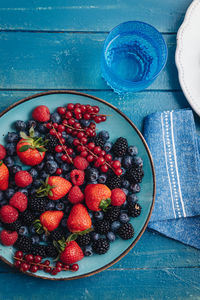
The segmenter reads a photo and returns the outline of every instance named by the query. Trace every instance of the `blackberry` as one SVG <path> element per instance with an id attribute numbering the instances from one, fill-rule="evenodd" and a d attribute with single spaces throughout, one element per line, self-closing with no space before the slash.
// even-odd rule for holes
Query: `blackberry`
<path id="1" fill-rule="evenodd" d="M 122 137 L 121 137 L 117 139 L 112 148 L 112 150 L 115 156 L 119 156 L 120 157 L 125 155 L 128 148 L 128 143 L 126 139 Z"/>
<path id="2" fill-rule="evenodd" d="M 46 247 L 48 246 L 42 245 L 33 245 L 31 252 L 31 254 L 35 255 L 39 255 L 43 258 L 47 257 L 46 251 Z"/>
<path id="3" fill-rule="evenodd" d="M 102 238 L 98 239 L 99 240 L 93 242 L 92 247 L 93 251 L 97 254 L 105 254 L 108 250 L 110 245 L 109 244 L 108 240 L 104 238 Z"/>
<path id="4" fill-rule="evenodd" d="M 110 230 L 110 223 L 106 220 L 100 220 L 96 221 L 94 226 L 95 232 L 96 232 L 100 234 L 107 234 Z"/>
<path id="5" fill-rule="evenodd" d="M 122 225 L 121 225 L 117 231 L 118 234 L 122 239 L 127 240 L 133 237 L 134 233 L 134 231 L 133 227 L 131 223 L 126 223 Z"/>
<path id="6" fill-rule="evenodd" d="M 102 149 L 105 143 L 105 139 L 104 141 L 101 137 L 97 136 L 94 138 L 94 142 L 96 146 L 100 146 Z"/>
<path id="7" fill-rule="evenodd" d="M 15 244 L 14 243 L 15 248 L 16 248 L 21 251 L 26 253 L 31 251 L 32 249 L 32 242 L 30 238 L 26 236 L 23 236 L 19 235 L 17 240 Z"/>
<path id="8" fill-rule="evenodd" d="M 76 238 L 76 242 L 80 245 L 78 246 L 85 246 L 89 244 L 90 244 L 91 238 L 89 233 L 83 235 L 79 235 L 77 239 Z"/>
<path id="9" fill-rule="evenodd" d="M 118 220 L 120 213 L 120 207 L 118 206 L 111 206 L 111 208 L 110 206 L 106 212 L 105 211 L 104 218 L 111 223 L 117 220 Z"/>
<path id="10" fill-rule="evenodd" d="M 115 173 L 111 170 L 112 171 L 108 172 L 108 176 L 106 181 L 106 185 L 112 190 L 112 189 L 119 188 L 121 187 L 122 181 L 121 177 L 118 176 L 114 174 Z"/>
<path id="11" fill-rule="evenodd" d="M 142 209 L 140 205 L 137 203 L 129 202 L 128 205 L 128 212 L 129 216 L 136 217 L 138 217 L 141 213 L 141 209 Z"/>
<path id="12" fill-rule="evenodd" d="M 139 183 L 141 182 L 144 175 L 144 173 L 142 169 L 143 168 L 141 168 L 132 167 L 128 169 L 125 176 L 126 176 L 126 178 L 129 182 L 134 183 Z"/>
<path id="13" fill-rule="evenodd" d="M 55 147 L 58 143 L 58 141 L 56 137 L 51 135 L 52 134 L 47 134 L 46 138 L 48 141 L 47 145 L 45 147 L 48 151 L 50 153 L 54 153 L 55 151 Z"/>
<path id="14" fill-rule="evenodd" d="M 46 252 L 46 256 L 49 257 L 56 258 L 58 255 L 58 250 L 52 245 L 48 245 L 48 247 L 47 245 L 45 250 Z"/>
<path id="15" fill-rule="evenodd" d="M 41 197 L 40 199 L 40 197 L 36 197 L 34 194 L 32 197 L 30 197 L 28 202 L 29 208 L 31 211 L 37 212 L 41 212 L 41 213 L 45 211 L 46 211 L 46 207 L 48 202 L 46 198 Z"/>
<path id="16" fill-rule="evenodd" d="M 30 226 L 36 218 L 36 216 L 32 213 L 29 211 L 27 210 L 20 214 L 22 223 L 24 225 Z"/>
<path id="17" fill-rule="evenodd" d="M 63 239 L 64 236 L 65 238 L 65 235 L 63 231 L 64 230 L 58 229 L 53 231 L 52 231 L 50 235 L 51 240 L 56 241 Z"/>
<path id="18" fill-rule="evenodd" d="M 4 223 L 2 224 L 5 229 L 12 231 L 17 231 L 17 233 L 22 225 L 19 219 L 18 218 L 15 222 L 11 223 L 7 224 L 9 223 Z"/>

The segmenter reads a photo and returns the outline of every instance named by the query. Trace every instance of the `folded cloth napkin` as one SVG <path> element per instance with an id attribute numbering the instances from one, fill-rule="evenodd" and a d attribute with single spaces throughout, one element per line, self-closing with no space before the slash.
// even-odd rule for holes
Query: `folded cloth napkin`
<path id="1" fill-rule="evenodd" d="M 200 146 L 200 140 L 196 132 L 193 114 L 188 108 L 183 110 L 159 112 L 146 116 L 144 122 L 144 136 L 150 149 L 153 158 L 156 176 L 156 197 L 154 209 L 148 227 L 158 231 L 165 235 L 197 248 L 200 249 L 200 156 L 199 152 Z"/>

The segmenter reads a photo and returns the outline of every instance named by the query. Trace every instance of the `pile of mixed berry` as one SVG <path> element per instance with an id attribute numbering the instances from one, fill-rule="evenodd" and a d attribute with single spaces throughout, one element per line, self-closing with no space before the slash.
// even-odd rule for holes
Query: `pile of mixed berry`
<path id="1" fill-rule="evenodd" d="M 28 271 L 35 273 L 40 269 L 55 276 L 59 271 L 77 271 L 79 267 L 76 263 L 85 256 L 90 256 L 94 254 L 105 254 L 109 249 L 110 245 L 116 238 L 131 239 L 134 235 L 134 229 L 130 221 L 131 217 L 135 218 L 141 214 L 141 208 L 136 195 L 140 190 L 140 183 L 144 174 L 142 169 L 143 163 L 135 146 L 129 146 L 127 141 L 123 136 L 111 143 L 108 131 L 97 131 L 96 124 L 106 121 L 107 115 L 101 114 L 98 106 L 85 105 L 68 103 L 66 107 L 58 107 L 56 111 L 51 114 L 47 106 L 41 105 L 36 107 L 32 113 L 32 119 L 26 122 L 19 120 L 14 123 L 15 132 L 9 132 L 5 138 L 6 146 L 0 145 L 0 217 L 2 229 L 0 235 L 1 243 L 6 246 L 14 246 L 17 250 L 13 257 L 15 266 L 23 272 Z M 58 261 L 52 266 L 49 260 L 43 260 L 48 257 Z"/>

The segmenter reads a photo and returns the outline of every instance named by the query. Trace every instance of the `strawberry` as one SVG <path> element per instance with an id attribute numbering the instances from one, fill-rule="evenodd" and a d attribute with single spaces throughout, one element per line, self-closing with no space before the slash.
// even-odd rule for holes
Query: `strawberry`
<path id="1" fill-rule="evenodd" d="M 50 112 L 48 107 L 44 105 L 39 105 L 41 106 L 37 106 L 33 111 L 32 116 L 34 120 L 41 122 L 46 122 L 50 120 Z"/>
<path id="2" fill-rule="evenodd" d="M 85 201 L 87 206 L 90 210 L 97 211 L 101 211 L 99 210 L 104 209 L 110 204 L 111 200 L 110 199 L 111 195 L 111 191 L 106 185 L 102 184 L 91 184 L 87 185 L 84 192 L 85 196 Z"/>
<path id="3" fill-rule="evenodd" d="M 13 207 L 10 205 L 5 205 L 1 207 L 0 212 L 0 218 L 3 223 L 7 223 L 9 224 L 14 222 L 18 219 L 18 215 L 19 215 L 17 210 Z"/>
<path id="4" fill-rule="evenodd" d="M 84 183 L 85 174 L 84 171 L 75 169 L 71 171 L 70 176 L 73 184 L 76 185 L 80 186 L 81 185 Z"/>
<path id="5" fill-rule="evenodd" d="M 26 196 L 26 195 L 21 192 L 16 192 L 12 197 L 9 202 L 10 205 L 16 208 L 21 212 L 25 211 L 27 207 L 28 201 L 27 197 Z"/>
<path id="6" fill-rule="evenodd" d="M 5 230 L 2 230 L 0 234 L 0 239 L 2 244 L 6 246 L 11 246 L 17 241 L 18 237 L 18 233 L 15 231 L 13 232 Z"/>
<path id="7" fill-rule="evenodd" d="M 84 199 L 84 195 L 80 189 L 79 186 L 75 185 L 76 186 L 73 186 L 69 192 L 68 196 L 68 200 L 73 204 L 76 204 L 82 202 Z"/>
<path id="8" fill-rule="evenodd" d="M 15 182 L 17 186 L 21 187 L 25 187 L 31 184 L 33 180 L 31 174 L 27 171 L 18 171 L 15 175 Z"/>
<path id="9" fill-rule="evenodd" d="M 72 264 L 83 259 L 84 255 L 82 250 L 76 242 L 77 241 L 71 241 L 67 243 L 66 244 L 65 250 L 60 254 L 60 259 L 63 263 L 68 264 Z"/>
<path id="10" fill-rule="evenodd" d="M 48 230 L 50 232 L 54 230 L 59 226 L 60 222 L 63 217 L 64 213 L 61 211 L 46 211 L 40 215 L 40 222 L 44 228 Z"/>
<path id="11" fill-rule="evenodd" d="M 80 156 L 76 156 L 73 161 L 73 163 L 76 169 L 83 170 L 85 170 L 88 166 L 89 165 L 88 161 L 84 158 Z"/>
<path id="12" fill-rule="evenodd" d="M 111 195 L 111 204 L 114 206 L 121 206 L 126 200 L 126 195 L 120 188 L 116 188 L 112 190 Z"/>
<path id="13" fill-rule="evenodd" d="M 47 177 L 46 182 L 44 182 L 42 186 L 37 190 L 37 194 L 42 197 L 48 196 L 49 199 L 53 200 L 57 200 L 63 197 L 68 193 L 72 186 L 71 182 L 61 177 L 57 176 L 49 176 L 51 177 Z"/>
<path id="14" fill-rule="evenodd" d="M 78 232 L 83 231 L 92 227 L 92 223 L 91 219 L 86 208 L 83 204 L 77 204 L 73 206 L 70 212 L 69 216 L 67 220 L 67 226 L 70 232 Z"/>
<path id="15" fill-rule="evenodd" d="M 3 160 L 5 158 L 6 154 L 6 150 L 3 145 L 0 144 L 0 160 Z"/>
<path id="16" fill-rule="evenodd" d="M 29 131 L 29 136 L 28 136 L 23 132 L 19 133 L 22 138 L 18 143 L 16 148 L 17 152 L 17 154 L 22 163 L 26 164 L 27 165 L 34 166 L 41 163 L 44 158 L 46 149 L 46 148 L 43 147 L 48 143 L 48 140 L 43 141 L 42 137 L 34 137 L 34 130 L 32 126 Z"/>
<path id="17" fill-rule="evenodd" d="M 9 182 L 9 172 L 7 167 L 1 160 L 0 162 L 0 190 L 2 191 L 7 190 Z"/>

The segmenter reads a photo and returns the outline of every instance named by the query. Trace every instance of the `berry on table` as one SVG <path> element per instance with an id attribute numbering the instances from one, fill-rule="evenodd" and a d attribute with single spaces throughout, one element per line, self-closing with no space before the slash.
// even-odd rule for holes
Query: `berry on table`
<path id="1" fill-rule="evenodd" d="M 29 234 L 28 229 L 26 226 L 21 226 L 18 232 L 19 234 L 24 236 L 28 236 L 28 232 Z"/>
<path id="2" fill-rule="evenodd" d="M 127 240 L 133 237 L 134 235 L 134 231 L 133 227 L 131 223 L 124 223 L 126 224 L 122 224 L 117 231 L 117 233 L 122 239 Z"/>
<path id="3" fill-rule="evenodd" d="M 71 171 L 70 176 L 73 184 L 76 185 L 80 186 L 81 185 L 84 183 L 85 174 L 84 171 L 75 169 Z"/>
<path id="4" fill-rule="evenodd" d="M 123 189 L 117 188 L 115 189 L 113 189 L 111 195 L 111 204 L 114 206 L 121 206 L 126 200 L 126 194 L 121 190 Z"/>
<path id="5" fill-rule="evenodd" d="M 110 230 L 110 223 L 106 220 L 99 220 L 95 222 L 94 226 L 95 232 L 99 233 L 100 234 L 107 234 Z"/>
<path id="6" fill-rule="evenodd" d="M 104 130 L 102 131 L 100 131 L 98 135 L 99 137 L 106 141 L 107 140 L 109 139 L 109 135 L 108 131 Z"/>
<path id="7" fill-rule="evenodd" d="M 80 235 L 78 237 L 76 240 L 76 241 L 79 245 L 80 246 L 82 247 L 83 246 L 89 245 L 91 241 L 91 238 L 89 232 L 88 234 Z"/>
<path id="8" fill-rule="evenodd" d="M 136 217 L 138 217 L 141 213 L 141 207 L 138 203 L 130 202 L 128 204 L 128 212 L 129 216 Z"/>
<path id="9" fill-rule="evenodd" d="M 114 221 L 111 225 L 111 229 L 114 233 L 115 232 L 119 229 L 120 225 L 121 225 L 119 221 Z"/>
<path id="10" fill-rule="evenodd" d="M 21 236 L 19 235 L 17 240 L 15 244 L 14 245 L 16 249 L 17 247 L 17 249 L 22 251 L 26 253 L 30 252 L 32 249 L 32 242 L 30 238 L 26 236 Z"/>
<path id="11" fill-rule="evenodd" d="M 19 213 L 18 212 L 15 208 L 10 205 L 5 205 L 1 207 L 0 212 L 0 218 L 2 222 L 7 223 L 12 223 L 16 221 L 18 217 Z"/>
<path id="12" fill-rule="evenodd" d="M 139 193 L 140 191 L 140 185 L 136 183 L 137 184 L 132 183 L 134 184 L 131 184 L 130 188 L 133 193 Z"/>
<path id="13" fill-rule="evenodd" d="M 84 158 L 80 156 L 76 156 L 73 161 L 73 163 L 76 169 L 83 170 L 85 170 L 88 166 L 89 165 L 88 161 Z"/>
<path id="14" fill-rule="evenodd" d="M 120 222 L 122 223 L 126 223 L 130 221 L 130 219 L 128 215 L 126 213 L 122 212 L 119 217 Z"/>
<path id="15" fill-rule="evenodd" d="M 98 239 L 99 240 L 93 242 L 92 247 L 93 251 L 97 254 L 104 254 L 108 251 L 110 246 L 108 240 L 104 238 L 102 238 Z"/>
<path id="16" fill-rule="evenodd" d="M 32 182 L 33 180 L 31 174 L 27 171 L 20 171 L 16 173 L 15 176 L 15 181 L 16 185 L 23 188 L 24 187 L 29 186 Z"/>
<path id="17" fill-rule="evenodd" d="M 83 202 L 84 198 L 84 195 L 79 187 L 80 186 L 74 185 L 69 192 L 68 197 L 68 199 L 70 203 L 75 204 Z"/>
<path id="18" fill-rule="evenodd" d="M 87 247 L 86 245 L 83 252 L 85 256 L 89 256 L 93 255 L 92 245 L 91 247 L 91 245 L 87 245 Z"/>
<path id="19" fill-rule="evenodd" d="M 128 143 L 126 139 L 122 137 L 121 137 L 117 139 L 112 148 L 112 150 L 114 154 L 114 155 L 119 156 L 120 156 L 120 157 L 125 155 L 128 148 Z"/>
<path id="20" fill-rule="evenodd" d="M 14 244 L 17 240 L 18 238 L 18 233 L 16 231 L 10 232 L 12 231 L 2 230 L 0 234 L 0 240 L 2 244 L 6 246 L 10 246 Z"/>
<path id="21" fill-rule="evenodd" d="M 105 219 L 111 223 L 114 221 L 118 220 L 120 212 L 120 207 L 118 206 L 112 206 L 108 207 L 108 208 L 105 213 Z"/>
<path id="22" fill-rule="evenodd" d="M 21 120 L 17 120 L 15 123 L 15 127 L 17 131 L 25 131 L 26 129 L 26 123 L 25 122 Z"/>
<path id="23" fill-rule="evenodd" d="M 144 173 L 142 169 L 143 168 L 139 168 L 131 167 L 133 168 L 129 168 L 126 173 L 126 178 L 129 182 L 134 183 L 139 183 L 141 182 L 144 175 Z"/>
<path id="24" fill-rule="evenodd" d="M 28 201 L 27 196 L 24 194 L 20 192 L 16 192 L 12 197 L 9 202 L 10 205 L 16 208 L 21 212 L 25 211 L 27 207 Z"/>
<path id="25" fill-rule="evenodd" d="M 55 112 L 53 113 L 52 113 L 50 118 L 53 123 L 60 123 L 61 122 L 61 118 L 59 114 L 60 113 Z"/>
<path id="26" fill-rule="evenodd" d="M 138 154 L 138 150 L 136 146 L 129 146 L 127 152 L 130 154 L 128 155 L 135 156 Z"/>
<path id="27" fill-rule="evenodd" d="M 33 119 L 40 122 L 48 122 L 50 119 L 50 112 L 48 107 L 44 105 L 39 105 L 41 106 L 38 106 L 33 110 L 32 115 Z"/>
<path id="28" fill-rule="evenodd" d="M 108 232 L 106 236 L 107 238 L 110 242 L 114 242 L 116 238 L 115 234 L 112 232 Z"/>

